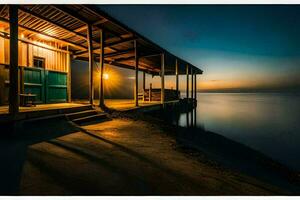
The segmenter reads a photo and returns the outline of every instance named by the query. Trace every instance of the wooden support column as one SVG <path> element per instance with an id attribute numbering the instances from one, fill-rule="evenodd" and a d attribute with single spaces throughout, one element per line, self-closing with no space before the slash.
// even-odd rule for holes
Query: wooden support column
<path id="1" fill-rule="evenodd" d="M 9 79 L 9 113 L 13 115 L 16 115 L 19 111 L 19 93 L 18 72 L 18 6 L 16 5 L 9 5 L 9 13 L 10 43 L 10 52 L 9 50 L 10 56 Z"/>
<path id="2" fill-rule="evenodd" d="M 104 69 L 104 45 L 105 37 L 104 32 L 101 28 L 100 33 L 100 58 L 99 62 L 100 66 L 100 72 L 99 77 L 100 75 L 99 90 L 99 107 L 104 108 L 104 83 L 103 79 Z"/>
<path id="3" fill-rule="evenodd" d="M 146 74 L 144 70 L 143 73 L 143 101 L 145 101 L 145 92 L 146 78 Z"/>
<path id="4" fill-rule="evenodd" d="M 191 98 L 193 101 L 194 97 L 194 75 L 193 77 L 194 73 L 193 75 L 193 70 L 191 67 Z"/>
<path id="5" fill-rule="evenodd" d="M 176 93 L 179 94 L 179 71 L 178 62 L 177 58 L 175 62 L 175 66 L 176 80 Z"/>
<path id="6" fill-rule="evenodd" d="M 71 57 L 70 53 L 67 53 L 67 65 L 68 69 L 67 88 L 68 101 L 70 104 L 71 100 L 71 83 L 72 73 L 71 69 L 72 71 L 71 66 Z M 67 51 L 69 51 L 69 46 L 67 46 Z"/>
<path id="7" fill-rule="evenodd" d="M 189 67 L 190 66 L 186 65 L 186 97 L 188 100 L 189 96 Z"/>
<path id="8" fill-rule="evenodd" d="M 93 25 L 89 24 L 87 26 L 87 40 L 88 44 L 89 62 L 89 102 L 92 106 L 93 104 L 94 94 L 93 77 L 93 68 L 94 64 L 93 53 L 92 36 L 92 26 Z"/>
<path id="9" fill-rule="evenodd" d="M 138 41 L 134 40 L 134 44 L 135 56 L 135 81 L 134 94 L 135 106 L 136 106 L 140 105 L 138 103 L 138 63 L 139 65 L 138 60 L 139 62 L 138 53 L 137 42 Z"/>
<path id="10" fill-rule="evenodd" d="M 143 70 L 143 90 L 145 90 L 146 80 L 146 74 Z"/>
<path id="11" fill-rule="evenodd" d="M 194 91 L 195 89 L 194 93 L 195 91 L 194 97 L 196 101 L 197 99 L 197 75 L 196 72 L 194 76 L 195 76 L 194 85 Z"/>
<path id="12" fill-rule="evenodd" d="M 186 110 L 186 127 L 189 127 L 190 125 L 190 119 L 189 121 L 190 117 L 189 119 L 189 113 L 187 108 Z"/>
<path id="13" fill-rule="evenodd" d="M 149 92 L 149 102 L 153 101 L 152 100 L 152 83 L 150 83 Z"/>
<path id="14" fill-rule="evenodd" d="M 19 79 L 20 77 L 19 81 L 19 85 L 20 89 L 19 87 L 20 94 L 24 94 L 25 87 L 24 86 L 24 67 L 19 67 L 19 73 L 20 71 L 19 75 Z"/>
<path id="15" fill-rule="evenodd" d="M 164 70 L 165 66 L 165 54 L 163 54 L 165 53 L 161 54 L 161 103 L 164 104 L 165 100 L 165 80 L 164 82 L 165 68 Z"/>

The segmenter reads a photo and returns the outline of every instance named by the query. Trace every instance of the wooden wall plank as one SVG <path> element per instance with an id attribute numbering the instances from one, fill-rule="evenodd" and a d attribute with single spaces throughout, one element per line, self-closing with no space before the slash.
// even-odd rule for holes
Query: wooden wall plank
<path id="1" fill-rule="evenodd" d="M 19 66 L 23 66 L 32 67 L 33 65 L 33 57 L 36 56 L 40 57 L 45 58 L 45 69 L 55 71 L 64 72 L 68 72 L 68 65 L 67 58 L 70 54 L 63 50 L 61 45 L 56 44 L 50 48 L 55 48 L 58 50 L 52 50 L 24 42 L 20 41 L 18 42 L 19 46 L 18 52 L 19 54 L 18 62 Z M 9 39 L 4 38 L 0 36 L 0 64 L 9 64 Z M 47 45 L 42 43 L 41 43 L 40 45 Z"/>

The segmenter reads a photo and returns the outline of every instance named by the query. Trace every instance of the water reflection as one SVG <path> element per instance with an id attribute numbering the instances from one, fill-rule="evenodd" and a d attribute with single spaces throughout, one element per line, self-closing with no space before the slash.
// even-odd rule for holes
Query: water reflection
<path id="1" fill-rule="evenodd" d="M 188 127 L 188 128 L 193 127 L 202 127 L 197 124 L 197 119 L 199 116 L 197 114 L 197 110 L 195 107 L 194 109 L 188 110 L 182 111 L 184 112 L 179 113 L 179 115 L 177 119 L 176 124 L 177 126 Z"/>
<path id="2" fill-rule="evenodd" d="M 297 122 L 300 118 L 300 95 L 292 94 L 283 94 L 243 93 L 199 93 L 197 96 L 198 102 L 197 109 L 179 114 L 177 125 L 184 127 L 201 127 L 247 145 L 266 154 L 271 157 L 296 169 L 300 169 L 300 147 L 300 123 Z"/>

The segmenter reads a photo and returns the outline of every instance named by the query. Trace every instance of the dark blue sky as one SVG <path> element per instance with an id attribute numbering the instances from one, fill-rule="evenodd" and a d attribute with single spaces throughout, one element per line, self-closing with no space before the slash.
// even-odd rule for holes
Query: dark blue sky
<path id="1" fill-rule="evenodd" d="M 204 70 L 204 75 L 199 78 L 199 84 L 202 89 L 250 88 L 299 88 L 300 84 L 300 6 L 286 6 L 240 6 L 218 5 L 214 6 L 208 5 L 191 5 L 187 6 L 183 5 L 152 5 L 136 6 L 122 5 L 116 6 L 100 5 L 102 9 L 119 20 L 178 56 L 188 60 L 192 63 Z"/>

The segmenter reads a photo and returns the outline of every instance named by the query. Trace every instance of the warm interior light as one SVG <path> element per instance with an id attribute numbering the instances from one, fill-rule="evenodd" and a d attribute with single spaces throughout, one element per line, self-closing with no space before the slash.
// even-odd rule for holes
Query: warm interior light
<path id="1" fill-rule="evenodd" d="M 109 74 L 105 73 L 104 72 L 103 77 L 106 81 L 107 80 L 109 79 Z"/>

